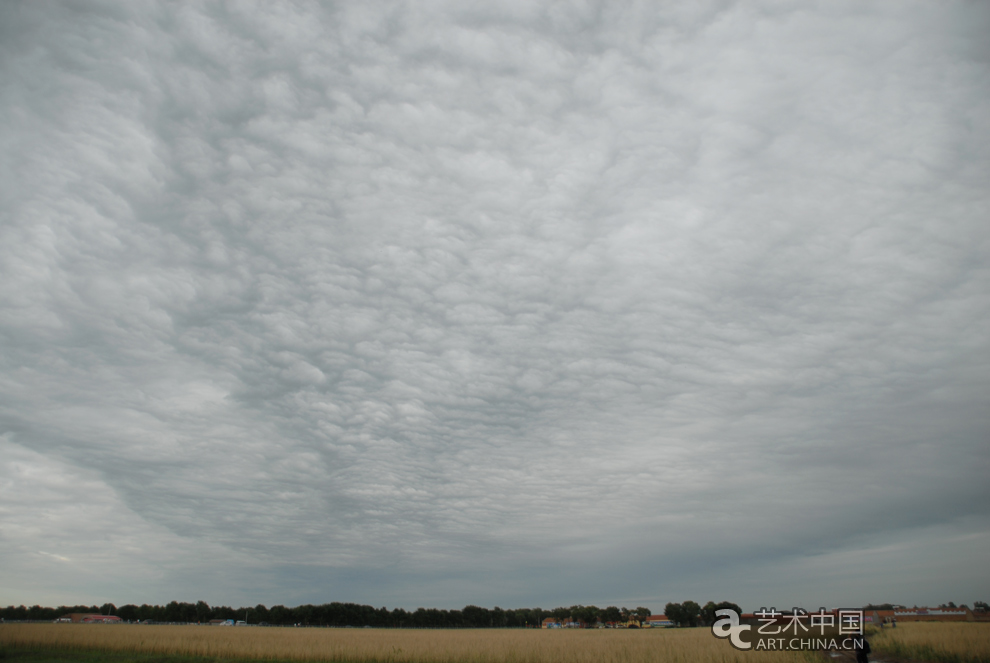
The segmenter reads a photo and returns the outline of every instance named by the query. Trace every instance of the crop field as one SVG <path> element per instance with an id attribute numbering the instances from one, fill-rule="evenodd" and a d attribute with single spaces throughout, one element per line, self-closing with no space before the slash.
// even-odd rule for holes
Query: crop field
<path id="1" fill-rule="evenodd" d="M 674 662 L 693 663 L 780 663 L 809 660 L 807 656 L 796 653 L 735 651 L 727 641 L 714 638 L 708 629 L 606 630 L 423 630 L 288 628 L 53 624 L 0 624 L 0 646 L 27 647 L 48 650 L 84 649 L 110 651 L 123 651 L 216 658 L 267 660 L 278 659 L 370 663 L 642 663 Z"/>
<path id="2" fill-rule="evenodd" d="M 212 659 L 328 661 L 358 663 L 638 663 L 680 662 L 689 663 L 757 663 L 830 660 L 822 654 L 778 652 L 738 652 L 727 641 L 714 638 L 708 629 L 604 630 L 473 630 L 353 629 L 53 624 L 0 624 L 0 653 L 5 647 L 20 650 L 113 652 Z M 990 663 L 990 623 L 903 623 L 896 628 L 868 634 L 874 650 L 871 660 L 946 663 Z M 852 660 L 851 656 L 841 656 L 840 661 Z"/>
<path id="3" fill-rule="evenodd" d="M 990 623 L 984 622 L 975 623 L 963 622 L 939 623 L 931 622 L 900 623 L 896 629 L 887 628 L 870 636 L 871 645 L 877 654 L 882 654 L 885 659 L 896 659 L 953 663 L 990 663 Z"/>

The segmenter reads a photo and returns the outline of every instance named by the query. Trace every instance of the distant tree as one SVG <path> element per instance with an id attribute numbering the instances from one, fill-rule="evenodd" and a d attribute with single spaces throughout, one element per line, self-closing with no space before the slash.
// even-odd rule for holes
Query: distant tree
<path id="1" fill-rule="evenodd" d="M 619 608 L 615 606 L 607 606 L 602 613 L 602 618 L 605 622 L 612 623 L 616 623 L 622 621 L 622 614 Z"/>
<path id="2" fill-rule="evenodd" d="M 571 615 L 570 608 L 560 607 L 552 609 L 551 613 L 554 618 L 556 622 L 565 622 Z"/>
<path id="3" fill-rule="evenodd" d="M 687 626 L 694 627 L 698 626 L 701 610 L 700 605 L 693 601 L 685 601 L 682 605 L 682 614 Z"/>
<path id="4" fill-rule="evenodd" d="M 742 616 L 743 610 L 739 605 L 732 602 L 727 601 L 723 601 L 717 604 L 718 609 L 729 609 L 733 610 Z"/>
<path id="5" fill-rule="evenodd" d="M 715 611 L 718 609 L 717 604 L 712 601 L 708 601 L 701 609 L 701 616 L 700 620 L 703 625 L 712 625 L 716 619 Z"/>
<path id="6" fill-rule="evenodd" d="M 652 615 L 651 609 L 644 607 L 637 607 L 634 612 L 641 620 L 645 620 L 648 617 Z"/>
<path id="7" fill-rule="evenodd" d="M 665 607 L 665 616 L 679 626 L 686 627 L 693 627 L 697 626 L 701 615 L 701 608 L 695 601 L 686 601 L 682 604 L 674 603 L 668 603 Z"/>
<path id="8" fill-rule="evenodd" d="M 116 606 L 111 603 L 104 603 L 100 608 L 100 614 L 109 615 L 114 614 L 116 610 Z"/>
<path id="9" fill-rule="evenodd" d="M 294 623 L 298 623 L 304 625 L 310 625 L 314 623 L 314 606 L 310 604 L 304 604 L 293 609 L 294 617 Z M 354 626 L 364 626 L 363 622 L 358 624 Z"/>
<path id="10" fill-rule="evenodd" d="M 594 626 L 598 621 L 601 610 L 595 606 L 587 606 L 579 605 L 570 607 L 571 617 L 580 621 L 589 626 Z"/>
<path id="11" fill-rule="evenodd" d="M 196 605 L 185 602 L 180 603 L 180 616 L 179 621 L 186 623 L 192 623 L 197 621 Z"/>
<path id="12" fill-rule="evenodd" d="M 205 601 L 199 600 L 195 606 L 195 621 L 200 622 L 210 622 L 212 611 L 209 605 Z"/>
<path id="13" fill-rule="evenodd" d="M 43 607 L 39 605 L 35 605 L 28 609 L 28 613 L 27 618 L 31 620 L 53 620 L 58 616 L 53 608 Z"/>
<path id="14" fill-rule="evenodd" d="M 279 625 L 287 625 L 293 623 L 291 620 L 292 616 L 288 608 L 282 605 L 275 605 L 269 610 L 270 620 L 271 623 Z"/>
<path id="15" fill-rule="evenodd" d="M 665 606 L 664 613 L 666 617 L 676 625 L 680 626 L 685 622 L 683 606 L 679 603 L 667 603 Z"/>
<path id="16" fill-rule="evenodd" d="M 718 618 L 715 614 L 717 610 L 726 609 L 734 610 L 738 614 L 742 615 L 742 609 L 736 604 L 727 601 L 723 601 L 717 604 L 709 600 L 701 610 L 700 622 L 704 625 L 712 625 Z"/>
<path id="17" fill-rule="evenodd" d="M 138 606 L 131 604 L 123 605 L 118 609 L 117 614 L 122 620 L 129 621 L 138 621 Z"/>
<path id="18" fill-rule="evenodd" d="M 181 607 L 177 601 L 172 601 L 165 606 L 164 615 L 164 621 L 171 622 L 178 622 L 182 621 L 182 612 Z"/>
<path id="19" fill-rule="evenodd" d="M 488 609 L 472 605 L 468 605 L 461 611 L 465 625 L 470 627 L 483 628 L 491 626 L 491 616 Z"/>
<path id="20" fill-rule="evenodd" d="M 392 610 L 390 617 L 392 625 L 398 627 L 402 627 L 409 624 L 410 616 L 408 612 L 400 607 Z"/>
<path id="21" fill-rule="evenodd" d="M 986 611 L 990 610 L 990 606 L 987 602 L 981 601 L 975 601 L 973 605 L 975 610 L 982 611 Z"/>

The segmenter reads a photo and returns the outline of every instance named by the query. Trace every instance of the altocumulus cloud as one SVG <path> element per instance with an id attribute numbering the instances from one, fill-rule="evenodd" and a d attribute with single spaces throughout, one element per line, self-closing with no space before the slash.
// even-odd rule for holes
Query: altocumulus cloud
<path id="1" fill-rule="evenodd" d="M 187 4 L 95 3 L 6 3 L 0 12 L 2 163 L 0 220 L 0 591 L 9 602 L 205 600 L 231 603 L 356 601 L 405 606 L 518 605 L 724 599 L 777 605 L 985 599 L 990 583 L 972 570 L 990 561 L 990 402 L 990 187 L 990 11 L 974 3 L 692 3 L 664 6 L 619 3 Z"/>

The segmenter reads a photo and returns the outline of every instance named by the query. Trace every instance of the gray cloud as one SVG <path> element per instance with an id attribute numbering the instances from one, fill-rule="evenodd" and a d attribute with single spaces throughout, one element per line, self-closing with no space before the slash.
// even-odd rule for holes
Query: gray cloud
<path id="1" fill-rule="evenodd" d="M 3 202 L 0 230 L 0 421 L 5 459 L 0 477 L 4 593 L 13 601 L 61 600 L 277 602 L 352 600 L 407 605 L 596 603 L 720 598 L 785 605 L 822 602 L 975 600 L 972 574 L 926 543 L 934 533 L 952 542 L 952 559 L 987 561 L 988 386 L 988 88 L 985 9 L 975 5 L 722 6 L 662 9 L 585 3 L 480 9 L 431 4 L 383 7 L 87 5 L 41 8 L 24 3 L 3 8 Z M 851 587 L 847 566 L 888 554 L 897 560 Z M 63 569 L 77 559 L 86 573 Z"/>

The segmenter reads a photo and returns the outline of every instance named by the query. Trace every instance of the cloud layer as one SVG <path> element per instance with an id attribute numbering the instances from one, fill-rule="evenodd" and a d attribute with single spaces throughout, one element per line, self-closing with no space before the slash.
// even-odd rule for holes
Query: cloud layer
<path id="1" fill-rule="evenodd" d="M 32 6 L 4 7 L 0 235 L 0 519 L 0 590 L 12 602 L 197 600 L 236 603 L 354 600 L 392 606 L 639 602 L 656 607 L 687 598 L 812 605 L 824 602 L 982 600 L 962 559 L 986 563 L 990 458 L 990 234 L 987 229 L 990 171 L 990 13 L 977 5 L 698 5 L 674 7 L 579 3 L 470 8 L 455 4 L 328 7 L 306 4 Z M 877 558 L 896 560 L 848 586 L 850 570 Z M 953 552 L 925 544 L 935 532 Z"/>

